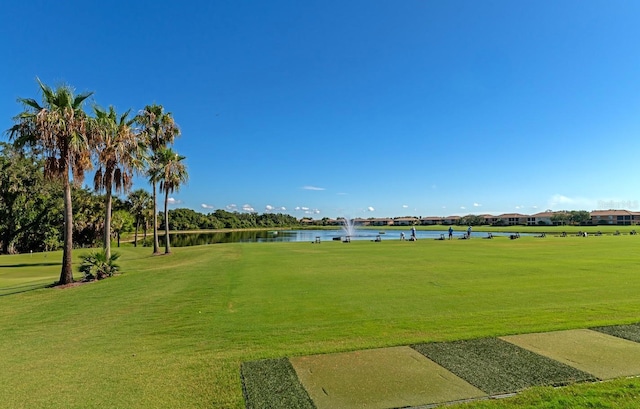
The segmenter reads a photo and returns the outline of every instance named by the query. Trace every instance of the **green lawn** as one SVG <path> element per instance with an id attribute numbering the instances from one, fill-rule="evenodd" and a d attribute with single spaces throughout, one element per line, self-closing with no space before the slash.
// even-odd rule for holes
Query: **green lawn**
<path id="1" fill-rule="evenodd" d="M 239 367 L 247 361 L 438 341 L 471 339 L 523 333 L 635 323 L 640 321 L 639 236 L 623 236 L 539 238 L 402 242 L 398 241 L 337 243 L 240 243 L 174 249 L 172 256 L 150 256 L 150 248 L 120 248 L 123 275 L 105 281 L 64 289 L 38 288 L 55 281 L 59 273 L 61 253 L 0 256 L 0 402 L 8 408 L 244 408 Z M 602 400 L 621 407 L 640 390 L 639 379 L 594 385 L 581 385 L 565 389 L 535 388 L 512 400 L 474 403 L 471 407 L 535 407 L 541 398 L 552 403 L 570 401 L 577 407 L 576 389 L 586 405 Z"/>

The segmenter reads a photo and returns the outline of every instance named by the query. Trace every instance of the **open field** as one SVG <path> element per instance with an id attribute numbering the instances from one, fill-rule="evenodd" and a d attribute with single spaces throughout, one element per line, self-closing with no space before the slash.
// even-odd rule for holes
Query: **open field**
<path id="1" fill-rule="evenodd" d="M 0 391 L 0 400 L 6 408 L 243 408 L 243 402 L 239 372 L 241 363 L 266 358 L 276 358 L 394 346 L 640 322 L 639 236 L 624 236 L 538 238 L 401 242 L 397 241 L 337 243 L 243 243 L 173 249 L 172 256 L 150 256 L 150 248 L 120 248 L 123 276 L 72 288 L 22 291 L 54 281 L 59 273 L 60 253 L 0 256 Z M 564 389 L 534 388 L 513 399 L 474 403 L 465 407 L 497 408 L 534 407 L 544 399 L 549 407 L 586 407 L 597 402 L 629 408 L 640 390 L 640 379 L 589 385 L 577 385 Z"/>

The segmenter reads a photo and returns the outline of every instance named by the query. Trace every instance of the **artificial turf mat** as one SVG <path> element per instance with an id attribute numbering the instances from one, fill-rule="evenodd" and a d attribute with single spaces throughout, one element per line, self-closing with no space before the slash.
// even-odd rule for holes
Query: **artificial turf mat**
<path id="1" fill-rule="evenodd" d="M 287 358 L 281 358 L 247 362 L 243 363 L 241 367 L 241 374 L 246 405 L 247 409 L 315 409 L 315 406 L 304 389 L 301 385 L 291 364 Z"/>
<path id="2" fill-rule="evenodd" d="M 632 376 L 640 374 L 640 344 L 632 341 L 585 329 L 562 331 L 501 337 L 501 339 L 592 374 L 601 379 L 611 379 L 626 376 Z"/>
<path id="3" fill-rule="evenodd" d="M 241 367 L 241 376 L 247 409 L 298 409 L 351 408 L 381 409 L 439 404 L 519 391 L 530 386 L 541 385 L 562 385 L 568 383 L 640 375 L 640 328 L 640 324 L 599 327 L 588 330 L 573 330 L 439 343 L 416 344 L 409 347 L 396 347 L 334 354 L 244 362 Z"/>
<path id="4" fill-rule="evenodd" d="M 493 395 L 514 392 L 531 386 L 550 385 L 564 385 L 584 381 L 595 381 L 594 377 L 587 373 L 496 338 L 480 339 L 438 343 L 430 343 L 411 345 L 414 349 L 488 394 Z"/>
<path id="5" fill-rule="evenodd" d="M 640 343 L 640 323 L 634 324 L 599 327 L 590 328 L 593 330 L 621 338 Z"/>
<path id="6" fill-rule="evenodd" d="M 381 409 L 423 405 L 482 397 L 486 394 L 435 363 L 409 347 L 404 346 L 343 353 L 300 357 L 290 359 L 301 381 L 318 409 L 331 408 L 352 408 Z"/>

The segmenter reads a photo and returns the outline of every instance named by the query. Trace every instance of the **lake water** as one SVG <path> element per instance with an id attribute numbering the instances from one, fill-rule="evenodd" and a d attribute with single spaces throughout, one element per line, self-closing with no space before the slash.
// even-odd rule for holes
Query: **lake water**
<path id="1" fill-rule="evenodd" d="M 171 234 L 171 246 L 178 247 L 222 243 L 247 242 L 315 242 L 317 237 L 321 241 L 331 241 L 335 238 L 344 239 L 346 233 L 341 229 L 333 230 L 302 230 L 254 231 L 215 232 L 199 233 L 187 233 Z M 376 240 L 377 236 L 382 240 L 400 240 L 401 232 L 404 232 L 406 240 L 410 237 L 410 228 L 406 230 L 357 230 L 356 235 L 351 237 L 351 240 Z M 446 238 L 449 234 L 445 231 L 417 230 L 416 235 L 417 239 L 439 239 L 443 233 Z M 454 231 L 454 239 L 461 238 L 467 230 L 462 228 Z M 472 238 L 481 238 L 487 236 L 487 232 L 472 232 Z M 144 245 L 148 246 L 152 245 L 152 237 L 148 236 Z M 507 236 L 513 233 L 493 233 L 494 236 Z M 164 245 L 162 236 L 159 236 L 161 246 Z"/>

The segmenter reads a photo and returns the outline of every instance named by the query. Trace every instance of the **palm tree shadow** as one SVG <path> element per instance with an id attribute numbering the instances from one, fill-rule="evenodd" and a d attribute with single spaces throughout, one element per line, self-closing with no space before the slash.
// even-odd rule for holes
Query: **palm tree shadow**
<path id="1" fill-rule="evenodd" d="M 52 266 L 61 265 L 61 263 L 59 262 L 51 262 L 47 263 L 30 263 L 12 264 L 0 265 L 0 268 L 10 268 L 29 267 L 39 267 Z"/>

